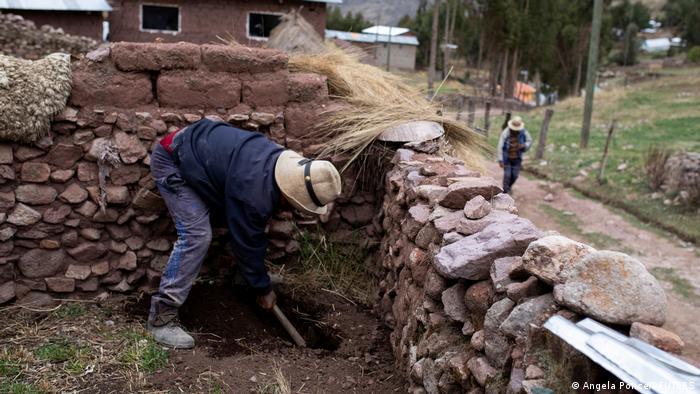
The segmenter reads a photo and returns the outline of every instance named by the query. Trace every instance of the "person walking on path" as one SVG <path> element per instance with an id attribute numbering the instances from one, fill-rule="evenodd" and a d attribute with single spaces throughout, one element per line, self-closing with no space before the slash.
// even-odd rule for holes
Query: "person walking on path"
<path id="1" fill-rule="evenodd" d="M 175 348 L 192 348 L 195 340 L 177 323 L 178 309 L 185 301 L 201 267 L 212 238 L 210 219 L 220 218 L 226 221 L 238 270 L 257 296 L 256 301 L 263 309 L 271 310 L 277 301 L 264 262 L 268 242 L 265 230 L 268 219 L 286 202 L 307 214 L 323 214 L 327 212 L 327 205 L 341 195 L 341 180 L 338 171 L 330 162 L 310 160 L 267 139 L 263 134 L 239 129 L 225 123 L 203 119 L 193 124 L 165 136 L 153 152 L 151 159 L 151 173 L 173 220 L 178 237 L 161 278 L 158 293 L 152 296 L 147 328 L 157 342 Z"/>
<path id="2" fill-rule="evenodd" d="M 516 116 L 507 122 L 507 127 L 503 131 L 500 136 L 497 148 L 498 161 L 500 166 L 504 170 L 503 185 L 503 192 L 510 193 L 513 185 L 519 176 L 524 152 L 530 149 L 532 143 L 532 139 L 529 133 L 525 128 L 524 122 L 520 116 Z"/>

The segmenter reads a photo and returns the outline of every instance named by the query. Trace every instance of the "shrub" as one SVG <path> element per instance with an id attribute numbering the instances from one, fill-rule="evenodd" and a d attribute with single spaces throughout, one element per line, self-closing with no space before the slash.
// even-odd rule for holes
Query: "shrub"
<path id="1" fill-rule="evenodd" d="M 692 63 L 700 63 L 700 46 L 694 46 L 688 51 L 687 56 L 687 60 Z"/>
<path id="2" fill-rule="evenodd" d="M 659 190 L 663 180 L 665 169 L 665 165 L 670 155 L 669 150 L 662 146 L 653 145 L 648 150 L 646 154 L 644 168 L 650 188 L 654 191 Z"/>

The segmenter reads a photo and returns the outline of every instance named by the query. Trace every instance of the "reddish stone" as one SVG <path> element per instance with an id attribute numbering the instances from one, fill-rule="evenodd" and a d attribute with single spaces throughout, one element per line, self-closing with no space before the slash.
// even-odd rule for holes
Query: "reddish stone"
<path id="1" fill-rule="evenodd" d="M 109 263 L 108 261 L 103 261 L 96 263 L 91 266 L 91 272 L 95 275 L 100 276 L 108 273 L 110 268 Z"/>
<path id="2" fill-rule="evenodd" d="M 281 51 L 270 49 L 254 48 L 243 46 L 213 45 L 202 45 L 202 61 L 210 71 L 222 71 L 238 73 L 260 73 L 286 69 L 288 61 L 288 56 Z"/>
<path id="3" fill-rule="evenodd" d="M 327 78 L 318 74 L 308 73 L 291 73 L 288 79 L 287 92 L 288 90 L 289 101 L 302 102 L 318 102 L 328 100 L 328 89 Z"/>
<path id="4" fill-rule="evenodd" d="M 83 280 L 89 277 L 92 271 L 90 266 L 86 265 L 80 265 L 72 264 L 68 266 L 65 275 L 66 277 L 74 279 Z"/>
<path id="5" fill-rule="evenodd" d="M 0 164 L 12 164 L 13 162 L 13 155 L 12 146 L 8 144 L 0 143 Z"/>
<path id="6" fill-rule="evenodd" d="M 23 275 L 28 278 L 39 278 L 53 275 L 61 269 L 67 257 L 64 251 L 60 249 L 56 250 L 32 249 L 23 254 L 20 258 L 17 265 Z"/>
<path id="7" fill-rule="evenodd" d="M 45 163 L 26 162 L 22 164 L 20 174 L 22 181 L 29 182 L 35 182 L 40 183 L 48 181 L 51 173 L 51 170 L 49 165 Z"/>
<path id="8" fill-rule="evenodd" d="M 146 246 L 150 249 L 157 251 L 164 252 L 166 252 L 170 250 L 171 245 L 169 241 L 163 238 L 157 238 L 159 239 L 152 240 L 148 242 Z"/>
<path id="9" fill-rule="evenodd" d="M 98 206 L 94 203 L 93 202 L 88 200 L 83 203 L 80 207 L 75 210 L 78 213 L 86 217 L 90 217 L 94 215 L 96 212 L 98 208 Z"/>
<path id="10" fill-rule="evenodd" d="M 70 278 L 50 277 L 45 279 L 46 284 L 49 291 L 65 293 L 69 293 L 75 291 L 75 280 Z"/>
<path id="11" fill-rule="evenodd" d="M 122 281 L 122 272 L 118 270 L 113 270 L 115 271 L 112 271 L 101 279 L 101 283 L 108 285 L 112 284 L 116 284 Z"/>
<path id="12" fill-rule="evenodd" d="M 114 204 L 126 204 L 130 202 L 130 197 L 128 188 L 125 186 L 109 186 L 105 188 L 106 195 L 106 199 L 107 203 Z"/>
<path id="13" fill-rule="evenodd" d="M 362 225 L 370 223 L 375 216 L 374 206 L 368 204 L 356 205 L 353 204 L 344 206 L 340 209 L 340 213 L 342 218 L 352 225 Z"/>
<path id="14" fill-rule="evenodd" d="M 91 140 L 95 138 L 95 136 L 91 130 L 85 129 L 83 129 L 73 133 L 73 143 L 76 145 L 83 145 L 91 141 Z"/>
<path id="15" fill-rule="evenodd" d="M 257 75 L 255 80 L 244 81 L 242 89 L 242 98 L 243 102 L 255 107 L 274 106 L 281 106 L 286 104 L 288 99 L 286 90 L 280 90 L 280 86 L 285 86 L 287 82 L 285 77 L 274 73 L 267 75 Z"/>
<path id="16" fill-rule="evenodd" d="M 165 69 L 194 69 L 198 68 L 201 61 L 201 55 L 199 45 L 184 42 L 174 43 L 143 43 L 119 42 L 111 45 L 111 56 L 117 68 L 123 71 L 142 71 L 146 70 L 155 71 Z"/>
<path id="17" fill-rule="evenodd" d="M 97 291 L 99 287 L 99 281 L 98 279 L 93 277 L 86 280 L 81 281 L 77 281 L 75 285 L 79 290 L 86 292 L 90 292 Z"/>
<path id="18" fill-rule="evenodd" d="M 97 229 L 91 228 L 85 228 L 80 230 L 80 235 L 84 238 L 91 241 L 96 241 L 100 240 L 101 236 L 101 231 Z"/>
<path id="19" fill-rule="evenodd" d="M 160 74 L 157 83 L 158 100 L 161 105 L 178 108 L 203 108 L 220 107 L 231 108 L 239 104 L 241 96 L 241 82 L 231 74 L 200 71 L 167 71 Z"/>
<path id="20" fill-rule="evenodd" d="M 454 209 L 463 209 L 468 201 L 480 194 L 488 201 L 494 196 L 502 192 L 501 186 L 495 179 L 488 177 L 463 177 L 460 181 L 453 184 L 448 187 L 448 193 L 440 200 L 440 205 Z"/>
<path id="21" fill-rule="evenodd" d="M 62 223 L 65 219 L 71 212 L 70 206 L 62 204 L 56 207 L 51 207 L 45 210 L 42 217 L 43 221 L 48 223 L 55 224 Z"/>
<path id="22" fill-rule="evenodd" d="M 83 150 L 79 147 L 71 144 L 59 143 L 54 146 L 54 147 L 48 154 L 46 158 L 48 163 L 62 169 L 69 169 L 83 156 Z"/>
<path id="23" fill-rule="evenodd" d="M 0 165 L 0 184 L 6 183 L 8 181 L 14 181 L 16 177 L 15 178 L 15 173 L 14 168 L 8 165 Z"/>
<path id="24" fill-rule="evenodd" d="M 122 73 L 109 66 L 90 66 L 80 62 L 73 73 L 73 87 L 71 93 L 71 103 L 80 106 L 90 106 L 96 103 L 122 108 L 132 108 L 151 103 L 153 99 L 153 91 L 150 76 L 146 73 Z"/>
<path id="25" fill-rule="evenodd" d="M 477 317 L 476 322 L 479 322 L 478 326 L 480 327 L 483 322 L 483 318 L 493 301 L 494 295 L 494 290 L 492 285 L 489 280 L 478 282 L 469 287 L 465 293 L 464 301 L 468 310 L 472 315 Z"/>
<path id="26" fill-rule="evenodd" d="M 91 262 L 97 259 L 102 256 L 107 252 L 107 248 L 101 243 L 89 242 L 84 242 L 73 248 L 67 250 L 68 254 L 80 262 Z"/>
<path id="27" fill-rule="evenodd" d="M 124 163 L 129 164 L 135 163 L 139 160 L 147 155 L 147 150 L 136 136 L 127 134 L 122 131 L 115 133 L 114 139 L 121 158 Z"/>
<path id="28" fill-rule="evenodd" d="M 58 196 L 61 200 L 72 204 L 76 204 L 80 203 L 84 201 L 88 198 L 88 193 L 86 190 L 76 183 L 73 183 L 66 188 L 63 193 Z"/>
<path id="29" fill-rule="evenodd" d="M 124 165 L 111 169 L 109 177 L 114 185 L 121 186 L 131 184 L 138 182 L 141 177 L 141 166 L 137 165 Z"/>
<path id="30" fill-rule="evenodd" d="M 40 241 L 40 247 L 43 249 L 54 250 L 59 248 L 60 247 L 60 243 L 58 241 L 54 240 L 46 239 L 44 239 Z"/>
<path id="31" fill-rule="evenodd" d="M 112 130 L 112 126 L 110 125 L 103 125 L 96 128 L 95 127 L 94 133 L 97 137 L 104 138 L 111 136 Z"/>
<path id="32" fill-rule="evenodd" d="M 0 208 L 4 209 L 8 209 L 14 207 L 16 201 L 14 192 L 10 191 L 6 192 L 0 192 Z"/>
<path id="33" fill-rule="evenodd" d="M 0 285 L 0 304 L 7 302 L 14 298 L 16 294 L 16 284 L 12 280 Z"/>
<path id="34" fill-rule="evenodd" d="M 110 208 L 104 209 L 106 210 L 99 209 L 95 214 L 92 219 L 94 221 L 100 223 L 112 223 L 117 221 L 119 214 L 117 210 Z"/>
<path id="35" fill-rule="evenodd" d="M 68 170 L 57 170 L 53 171 L 50 175 L 50 180 L 53 182 L 60 183 L 64 183 L 71 179 L 76 171 L 70 169 Z"/>
<path id="36" fill-rule="evenodd" d="M 55 189 L 49 186 L 29 184 L 31 185 L 21 185 L 16 188 L 15 193 L 17 201 L 33 205 L 39 205 L 48 204 L 54 201 L 58 193 Z"/>
<path id="37" fill-rule="evenodd" d="M 79 162 L 77 169 L 77 176 L 80 181 L 87 182 L 94 181 L 98 179 L 98 168 L 95 163 L 85 162 Z"/>
<path id="38" fill-rule="evenodd" d="M 306 104 L 291 104 L 286 107 L 284 115 L 285 121 L 285 126 L 288 136 L 297 137 L 307 137 L 316 130 L 317 120 L 320 111 L 317 106 Z"/>
<path id="39" fill-rule="evenodd" d="M 117 263 L 117 267 L 116 268 L 128 270 L 135 270 L 137 267 L 137 258 L 136 254 L 132 251 L 128 251 L 120 257 Z"/>
<path id="40" fill-rule="evenodd" d="M 107 231 L 111 239 L 118 241 L 125 240 L 131 236 L 131 232 L 129 228 L 125 226 L 111 225 L 111 224 L 106 226 Z"/>
<path id="41" fill-rule="evenodd" d="M 45 153 L 44 151 L 31 147 L 25 146 L 21 146 L 14 151 L 14 156 L 17 161 L 21 162 L 35 158 L 44 155 Z"/>
<path id="42" fill-rule="evenodd" d="M 157 134 L 156 130 L 154 128 L 146 126 L 139 126 L 137 129 L 137 135 L 140 139 L 145 140 L 153 140 L 156 138 Z"/>
<path id="43" fill-rule="evenodd" d="M 641 340 L 668 352 L 679 354 L 681 353 L 685 345 L 681 338 L 676 334 L 662 328 L 637 322 L 635 322 L 631 325 L 630 336 Z"/>

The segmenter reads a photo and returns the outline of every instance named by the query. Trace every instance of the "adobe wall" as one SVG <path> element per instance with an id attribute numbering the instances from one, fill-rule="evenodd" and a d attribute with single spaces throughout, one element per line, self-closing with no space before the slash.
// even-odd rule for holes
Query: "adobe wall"
<path id="1" fill-rule="evenodd" d="M 141 1 L 129 0 L 119 0 L 111 2 L 113 10 L 109 15 L 110 27 L 110 41 L 114 42 L 121 41 L 152 42 L 157 38 L 167 42 L 175 42 L 184 41 L 203 44 L 219 42 L 217 36 L 227 39 L 232 34 L 238 43 L 250 46 L 260 46 L 265 42 L 247 38 L 247 12 L 276 13 L 280 14 L 301 9 L 301 14 L 316 30 L 323 38 L 326 19 L 326 4 L 297 0 L 291 0 L 282 2 L 274 0 L 254 1 L 241 1 L 209 0 L 193 2 L 189 1 L 173 0 L 158 1 L 157 4 L 176 5 L 180 7 L 181 24 L 181 32 L 175 34 L 146 32 L 140 30 L 140 7 Z"/>
<path id="2" fill-rule="evenodd" d="M 26 59 L 38 59 L 54 52 L 64 52 L 76 56 L 83 54 L 98 46 L 98 42 L 91 38 L 66 34 L 63 30 L 26 19 L 19 15 L 0 12 L 0 53 Z"/>
<path id="3" fill-rule="evenodd" d="M 36 292 L 62 294 L 78 292 L 146 290 L 156 285 L 175 237 L 174 228 L 149 173 L 149 153 L 164 134 L 205 117 L 226 121 L 249 130 L 260 131 L 282 145 L 311 156 L 319 152 L 324 140 L 308 136 L 319 112 L 329 108 L 328 91 L 325 78 L 311 74 L 291 74 L 287 69 L 287 56 L 279 51 L 217 45 L 171 44 L 124 44 L 98 49 L 73 65 L 73 89 L 67 108 L 53 120 L 50 135 L 31 145 L 1 142 L 0 150 L 0 303 L 15 299 L 21 301 L 44 297 Z M 293 212 L 282 212 L 269 224 L 270 246 L 268 258 L 275 260 L 296 252 L 299 246 L 292 238 L 295 226 L 316 228 L 317 224 L 341 234 L 356 230 L 374 233 L 375 192 L 353 192 L 352 175 L 344 177 L 344 193 L 332 214 L 320 219 L 295 217 Z M 119 154 L 116 163 L 99 159 L 107 146 Z M 214 249 L 211 254 L 216 256 L 221 249 Z M 100 169 L 104 177 L 100 188 Z"/>

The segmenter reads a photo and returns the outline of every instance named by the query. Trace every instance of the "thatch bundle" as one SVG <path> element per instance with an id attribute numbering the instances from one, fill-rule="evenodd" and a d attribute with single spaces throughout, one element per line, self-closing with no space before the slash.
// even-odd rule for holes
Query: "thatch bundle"
<path id="1" fill-rule="evenodd" d="M 321 156 L 330 156 L 338 154 L 349 154 L 350 158 L 348 165 L 376 140 L 381 133 L 389 128 L 413 121 L 430 121 L 440 123 L 443 127 L 447 138 L 454 149 L 452 153 L 473 167 L 480 168 L 482 155 L 486 148 L 485 142 L 482 136 L 461 122 L 443 117 L 439 106 L 428 100 L 418 91 L 407 85 L 397 76 L 373 66 L 361 63 L 356 55 L 330 46 L 325 53 L 313 55 L 298 54 L 291 57 L 289 64 L 292 71 L 317 73 L 327 77 L 331 95 L 348 103 L 341 111 L 326 112 L 318 131 L 332 136 Z"/>
<path id="2" fill-rule="evenodd" d="M 48 133 L 52 116 L 62 111 L 71 92 L 71 67 L 69 54 L 54 53 L 42 59 L 34 61 L 20 59 L 0 54 L 0 140 L 6 140 L 20 142 L 34 142 Z"/>
<path id="3" fill-rule="evenodd" d="M 320 53 L 325 51 L 325 47 L 323 39 L 311 25 L 295 10 L 290 11 L 292 12 L 282 15 L 280 24 L 275 27 L 270 33 L 266 46 L 270 48 L 278 49 L 290 53 Z"/>

